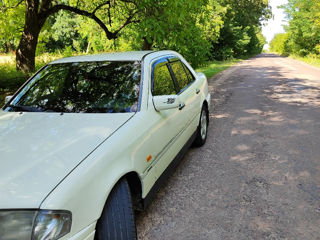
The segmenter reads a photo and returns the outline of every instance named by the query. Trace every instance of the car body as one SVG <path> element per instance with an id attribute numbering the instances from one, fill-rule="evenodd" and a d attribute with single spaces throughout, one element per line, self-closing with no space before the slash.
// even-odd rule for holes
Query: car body
<path id="1" fill-rule="evenodd" d="M 0 111 L 0 235 L 3 230 L 3 221 L 13 212 L 19 218 L 20 211 L 34 211 L 33 221 L 38 221 L 40 213 L 45 217 L 50 218 L 50 213 L 62 212 L 71 226 L 58 239 L 94 239 L 97 225 L 110 194 L 120 180 L 127 179 L 133 203 L 136 208 L 144 208 L 148 203 L 160 184 L 166 177 L 169 170 L 176 165 L 181 156 L 198 135 L 205 134 L 200 145 L 204 143 L 207 132 L 201 132 L 201 114 L 205 115 L 203 122 L 206 131 L 210 98 L 206 77 L 201 73 L 196 73 L 181 55 L 172 51 L 140 51 L 138 52 L 115 53 L 65 58 L 51 62 L 26 82 Z M 109 63 L 121 64 L 128 63 L 130 70 L 134 64 L 135 72 L 130 73 L 138 84 L 129 86 L 131 93 L 139 99 L 130 107 L 104 109 L 83 107 L 88 101 L 79 103 L 79 109 L 75 110 L 78 103 L 67 103 L 60 109 L 37 111 L 34 106 L 18 107 L 18 103 L 24 99 L 28 99 L 42 91 L 47 93 L 40 96 L 38 101 L 44 106 L 51 102 L 53 87 L 49 89 L 34 87 L 42 76 L 55 80 L 49 73 L 42 73 L 48 70 L 71 65 L 80 71 L 67 76 L 83 75 L 81 68 L 94 68 L 98 62 L 102 67 L 87 75 L 97 77 Z M 173 82 L 175 92 L 163 91 L 163 78 Z M 125 101 L 130 98 L 129 94 L 120 93 L 115 97 Z M 97 104 L 104 95 L 100 93 Z M 167 71 L 169 72 L 172 79 L 168 79 Z M 183 88 L 177 85 L 184 83 Z M 31 227 L 35 230 L 33 222 Z M 118 106 L 116 101 L 113 106 Z M 188 77 L 182 79 L 182 75 Z M 119 89 L 124 87 L 119 85 Z"/>

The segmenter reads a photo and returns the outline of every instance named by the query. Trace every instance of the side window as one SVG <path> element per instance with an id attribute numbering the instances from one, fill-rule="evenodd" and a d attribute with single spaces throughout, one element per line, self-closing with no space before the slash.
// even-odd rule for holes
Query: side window
<path id="1" fill-rule="evenodd" d="M 182 62 L 179 60 L 180 61 L 175 61 L 170 63 L 172 70 L 178 83 L 179 87 L 180 91 L 181 90 L 187 86 L 191 81 L 192 83 L 192 76 L 189 76 L 188 73 L 190 74 L 190 72 L 187 72 Z"/>
<path id="2" fill-rule="evenodd" d="M 176 94 L 175 87 L 168 68 L 166 62 L 162 62 L 162 63 L 157 64 L 154 69 L 153 76 L 153 91 L 152 91 L 154 96 L 159 95 L 169 95 Z"/>
<path id="3" fill-rule="evenodd" d="M 196 79 L 195 78 L 188 68 L 187 66 L 182 63 L 183 66 L 185 70 L 190 82 L 192 82 Z"/>

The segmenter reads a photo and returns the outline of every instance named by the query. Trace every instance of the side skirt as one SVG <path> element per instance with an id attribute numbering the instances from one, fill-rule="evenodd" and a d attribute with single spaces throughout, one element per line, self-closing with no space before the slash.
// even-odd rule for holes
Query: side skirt
<path id="1" fill-rule="evenodd" d="M 194 141 L 195 140 L 198 129 L 198 127 L 196 130 L 189 139 L 183 147 L 161 175 L 157 180 L 147 195 L 143 200 L 142 198 L 142 203 L 143 209 L 145 209 L 149 206 L 156 194 L 160 189 L 160 188 L 165 182 L 179 164 L 185 154 Z"/>

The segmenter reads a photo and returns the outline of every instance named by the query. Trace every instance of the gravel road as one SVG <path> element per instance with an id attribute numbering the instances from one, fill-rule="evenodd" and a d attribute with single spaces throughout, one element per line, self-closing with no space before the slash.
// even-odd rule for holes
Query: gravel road
<path id="1" fill-rule="evenodd" d="M 199 149 L 190 149 L 175 172 L 161 189 L 147 210 L 137 215 L 137 225 L 139 240 L 147 240 L 167 239 L 171 240 L 240 239 L 290 239 L 297 240 L 320 239 L 320 69 L 297 61 L 269 54 L 262 54 L 254 58 L 244 61 L 220 74 L 209 81 L 212 97 L 209 132 L 206 145 Z"/>

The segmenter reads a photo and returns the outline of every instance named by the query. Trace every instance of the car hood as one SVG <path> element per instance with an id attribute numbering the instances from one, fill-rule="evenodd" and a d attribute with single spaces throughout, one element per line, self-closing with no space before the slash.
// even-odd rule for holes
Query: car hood
<path id="1" fill-rule="evenodd" d="M 92 114 L 70 113 L 66 114 L 52 113 L 34 113 L 30 112 L 22 113 L 0 111 L 0 209 L 11 208 L 38 208 L 47 195 L 85 158 L 114 132 L 134 115 L 133 113 Z"/>

